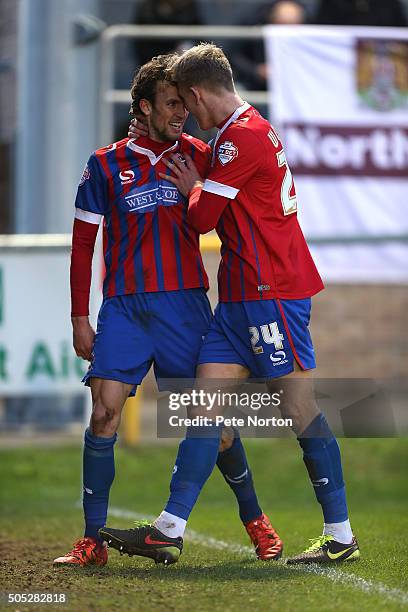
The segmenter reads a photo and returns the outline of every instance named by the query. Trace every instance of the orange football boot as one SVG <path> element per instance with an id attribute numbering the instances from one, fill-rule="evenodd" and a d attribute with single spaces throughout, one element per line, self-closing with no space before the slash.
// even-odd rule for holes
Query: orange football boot
<path id="1" fill-rule="evenodd" d="M 90 537 L 85 537 L 75 542 L 73 549 L 64 556 L 56 558 L 53 562 L 54 567 L 69 564 L 81 566 L 90 565 L 104 566 L 108 561 L 107 547 Z"/>
<path id="2" fill-rule="evenodd" d="M 267 515 L 263 513 L 261 516 L 249 522 L 244 524 L 250 538 L 255 547 L 257 558 L 261 560 L 277 560 L 281 557 L 283 550 L 283 543 L 273 528 Z"/>

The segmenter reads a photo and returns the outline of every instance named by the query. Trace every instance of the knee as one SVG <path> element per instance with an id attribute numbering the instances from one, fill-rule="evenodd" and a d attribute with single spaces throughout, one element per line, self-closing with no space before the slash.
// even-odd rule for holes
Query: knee
<path id="1" fill-rule="evenodd" d="M 116 410 L 110 407 L 104 402 L 102 398 L 97 398 L 94 402 L 91 420 L 91 425 L 92 433 L 95 435 L 110 437 L 114 435 L 118 429 L 120 417 Z"/>
<path id="2" fill-rule="evenodd" d="M 223 427 L 221 435 L 220 443 L 219 448 L 219 452 L 223 452 L 227 450 L 232 447 L 234 440 L 234 431 L 232 427 Z"/>
<path id="3" fill-rule="evenodd" d="M 284 404 L 280 406 L 281 416 L 285 419 L 290 419 L 291 423 L 291 429 L 298 437 L 306 430 L 319 414 L 319 410 L 314 402 L 305 404 L 299 403 L 292 403 L 288 405 Z"/>

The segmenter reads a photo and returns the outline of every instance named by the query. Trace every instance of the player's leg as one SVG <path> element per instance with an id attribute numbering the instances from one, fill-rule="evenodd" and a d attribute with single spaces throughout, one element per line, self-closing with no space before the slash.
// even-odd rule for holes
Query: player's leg
<path id="1" fill-rule="evenodd" d="M 256 527 L 268 524 L 268 532 L 266 536 L 261 538 L 257 537 L 256 540 L 266 544 L 258 549 L 258 556 L 263 559 L 276 558 L 278 552 L 274 546 L 277 537 L 275 533 L 273 543 L 271 537 L 274 532 L 267 518 L 263 513 L 259 505 L 253 482 L 251 471 L 248 464 L 244 447 L 236 431 L 234 436 L 223 427 L 221 438 L 221 443 L 217 459 L 217 466 L 221 472 L 225 481 L 233 492 L 238 503 L 240 517 L 248 531 L 253 523 Z M 242 365 L 244 369 L 244 379 L 249 373 L 245 360 L 240 356 L 226 337 L 221 325 L 223 321 L 218 321 L 219 307 L 217 308 L 209 330 L 205 337 L 204 343 L 200 343 L 198 360 L 200 364 L 206 365 L 206 378 L 218 378 L 219 364 L 234 364 Z M 202 369 L 199 374 L 202 376 Z"/>
<path id="2" fill-rule="evenodd" d="M 173 292 L 154 300 L 161 303 L 161 308 L 155 315 L 155 335 L 159 340 L 155 349 L 155 371 L 160 389 L 162 378 L 173 379 L 185 378 L 187 386 L 189 381 L 194 379 L 196 374 L 196 364 L 202 351 L 204 336 L 207 355 L 205 362 L 235 363 L 239 358 L 230 346 L 225 346 L 225 339 L 218 329 L 216 319 L 212 317 L 211 309 L 205 292 L 195 289 L 182 292 Z M 236 495 L 242 520 L 247 523 L 257 518 L 262 514 L 256 496 L 244 449 L 239 439 L 235 439 L 223 429 L 221 436 L 221 443 L 217 460 L 217 464 L 225 479 Z M 187 451 L 188 445 L 181 446 L 177 462 L 177 471 L 180 472 L 180 467 L 184 462 L 183 454 Z M 246 469 L 246 474 L 242 477 Z"/>
<path id="3" fill-rule="evenodd" d="M 232 428 L 223 428 L 221 448 L 217 460 L 217 465 L 234 494 L 238 503 L 240 517 L 253 544 L 258 558 L 262 560 L 276 560 L 281 557 L 283 550 L 283 543 L 273 527 L 268 516 L 262 510 L 259 504 L 250 467 L 247 460 L 245 450 L 242 444 L 238 431 Z"/>
<path id="4" fill-rule="evenodd" d="M 208 330 L 211 314 L 206 296 L 194 290 L 188 292 L 188 300 L 196 302 L 187 304 L 185 310 L 182 303 L 177 305 L 177 314 L 181 319 L 171 326 L 175 331 L 175 336 L 170 338 L 172 351 L 166 350 L 161 359 L 156 361 L 155 367 L 159 362 L 168 373 L 169 367 L 164 359 L 170 352 L 172 368 L 177 364 L 177 373 L 189 367 L 187 378 L 193 378 L 196 370 L 191 370 L 191 364 L 200 363 L 198 372 L 201 382 L 220 378 L 220 369 L 229 364 L 237 364 L 239 379 L 248 377 L 249 372 L 245 361 L 236 351 L 225 335 L 218 321 L 218 307 Z M 221 442 L 217 458 L 217 464 L 226 482 L 233 492 L 238 503 L 240 517 L 254 544 L 258 557 L 263 560 L 278 559 L 282 552 L 282 543 L 271 525 L 268 517 L 262 512 L 256 494 L 251 472 L 243 445 L 236 431 L 235 437 L 223 427 L 221 434 Z M 179 486 L 179 498 L 190 495 L 190 489 L 183 487 L 182 470 L 179 465 L 187 464 L 192 473 L 196 468 L 191 464 L 188 442 L 181 444 L 176 462 L 177 470 L 172 479 L 171 490 L 174 491 Z M 175 515 L 169 514 L 166 509 L 155 522 L 156 526 L 169 536 L 182 536 L 185 523 Z M 191 312 L 201 313 L 201 319 L 191 320 Z M 180 348 L 180 362 L 173 357 L 177 354 L 176 346 Z M 198 471 L 199 484 L 204 481 Z M 180 336 L 180 325 L 184 329 L 184 333 Z M 165 342 L 162 346 L 166 349 Z M 185 325 L 186 319 L 189 325 Z M 227 377 L 231 374 L 230 369 Z"/>
<path id="5" fill-rule="evenodd" d="M 107 561 L 106 546 L 98 534 L 98 530 L 106 524 L 110 488 L 113 482 L 115 473 L 114 452 L 114 445 L 116 441 L 122 408 L 125 401 L 132 389 L 133 385 L 110 380 L 91 378 L 91 387 L 93 408 L 89 426 L 85 432 L 83 454 L 83 504 L 85 527 L 83 538 L 76 542 L 72 551 L 65 555 L 54 560 L 54 565 L 74 564 L 83 566 L 89 564 L 104 565 Z"/>
<path id="6" fill-rule="evenodd" d="M 226 483 L 230 486 L 237 500 L 238 504 L 241 521 L 245 524 L 261 516 L 262 511 L 259 505 L 255 490 L 251 471 L 247 459 L 246 454 L 237 429 L 230 427 L 224 427 L 221 436 L 221 443 L 217 459 L 217 466 L 222 474 Z"/>
<path id="7" fill-rule="evenodd" d="M 313 388 L 313 379 L 310 371 L 302 371 L 297 365 L 295 372 L 269 384 L 272 393 L 278 388 L 284 391 L 285 399 L 281 407 L 282 416 L 293 419 L 293 428 L 303 453 L 303 459 L 318 502 L 321 506 L 324 519 L 323 535 L 315 539 L 309 547 L 299 555 L 289 559 L 287 563 L 304 563 L 352 560 L 359 557 L 358 545 L 353 535 L 349 521 L 339 445 L 325 418 L 316 405 Z"/>
<path id="8" fill-rule="evenodd" d="M 330 560 L 320 546 L 335 550 L 335 558 L 339 560 L 358 555 L 358 548 L 354 541 L 349 521 L 339 446 L 324 416 L 318 408 L 315 397 L 312 372 L 315 365 L 313 348 L 308 328 L 310 313 L 310 300 L 276 300 L 275 321 L 270 325 L 275 326 L 275 333 L 265 337 L 274 345 L 272 356 L 276 358 L 278 351 L 282 353 L 281 358 L 292 364 L 293 371 L 271 379 L 268 384 L 271 393 L 283 390 L 280 408 L 283 417 L 292 419 L 294 432 L 303 451 L 303 457 L 317 500 L 322 508 L 324 519 L 323 540 L 318 540 L 315 549 L 306 555 L 296 557 L 288 562 L 298 562 Z M 272 360 L 273 365 L 280 362 Z M 266 344 L 262 347 L 267 350 Z"/>
<path id="9" fill-rule="evenodd" d="M 66 555 L 55 560 L 54 565 L 67 564 L 81 565 L 94 564 L 104 565 L 107 559 L 106 549 L 98 533 L 99 528 L 105 525 L 108 506 L 109 493 L 115 473 L 113 448 L 116 440 L 116 432 L 120 422 L 122 408 L 128 396 L 134 394 L 136 387 L 146 375 L 151 363 L 149 340 L 145 335 L 143 325 L 137 324 L 139 314 L 143 312 L 142 298 L 130 295 L 109 299 L 103 303 L 98 319 L 98 325 L 93 352 L 95 356 L 83 382 L 91 387 L 93 409 L 89 426 L 85 433 L 83 456 L 83 503 L 85 523 L 84 537 L 75 543 L 73 550 Z"/>
<path id="10" fill-rule="evenodd" d="M 215 466 L 219 450 L 222 425 L 204 426 L 188 426 L 185 439 L 180 443 L 170 486 L 170 496 L 163 511 L 152 525 L 142 525 L 133 529 L 123 530 L 108 528 L 101 529 L 99 533 L 108 544 L 122 552 L 132 555 L 139 555 L 153 558 L 155 562 L 169 564 L 178 561 L 183 545 L 183 536 L 188 518 L 197 500 L 202 488 Z M 214 377 L 216 372 L 218 384 L 222 379 L 228 380 L 228 386 L 232 379 L 246 379 L 248 370 L 239 364 L 220 364 L 205 364 L 198 367 L 197 374 L 197 386 L 201 389 L 210 390 L 214 388 L 209 381 L 210 377 Z M 206 405 L 189 410 L 189 417 L 207 416 Z M 221 415 L 224 407 L 220 406 L 212 413 Z"/>
<path id="11" fill-rule="evenodd" d="M 85 431 L 83 461 L 83 504 L 85 523 L 84 537 L 90 537 L 102 542 L 98 535 L 98 530 L 106 524 L 109 494 L 115 473 L 114 454 L 114 449 L 123 406 L 132 389 L 133 385 L 115 381 L 96 378 L 91 378 L 91 387 L 93 407 L 89 428 Z"/>
<path id="12" fill-rule="evenodd" d="M 172 537 L 182 537 L 190 514 L 206 481 L 215 467 L 219 454 L 222 426 L 213 425 L 202 428 L 194 427 L 187 428 L 186 438 L 180 444 L 170 485 L 170 496 L 163 513 L 156 519 L 155 524 L 162 532 Z M 231 380 L 247 379 L 248 373 L 247 369 L 239 364 L 228 364 L 222 363 L 206 364 L 198 365 L 196 387 L 211 392 L 214 384 L 207 385 L 208 380 L 216 379 L 218 389 L 224 378 L 229 384 Z M 200 406 L 189 410 L 189 416 L 209 416 L 205 406 Z M 212 407 L 211 415 L 213 419 L 223 413 L 224 406 Z"/>

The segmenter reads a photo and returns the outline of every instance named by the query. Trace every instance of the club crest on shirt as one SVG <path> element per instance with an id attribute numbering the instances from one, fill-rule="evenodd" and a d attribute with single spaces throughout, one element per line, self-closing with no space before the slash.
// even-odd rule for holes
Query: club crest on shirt
<path id="1" fill-rule="evenodd" d="M 180 162 L 186 164 L 186 160 L 182 154 L 180 153 L 176 153 L 176 156 Z"/>
<path id="2" fill-rule="evenodd" d="M 230 162 L 238 156 L 238 148 L 230 141 L 225 141 L 219 146 L 217 155 L 220 162 L 223 166 Z"/>
<path id="3" fill-rule="evenodd" d="M 82 186 L 85 182 L 87 180 L 90 178 L 90 171 L 88 165 L 86 165 L 83 171 L 79 184 L 79 186 Z"/>

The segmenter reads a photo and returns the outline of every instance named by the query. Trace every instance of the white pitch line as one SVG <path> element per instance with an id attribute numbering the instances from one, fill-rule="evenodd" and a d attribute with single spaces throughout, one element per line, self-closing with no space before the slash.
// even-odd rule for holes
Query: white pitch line
<path id="1" fill-rule="evenodd" d="M 376 594 L 403 605 L 408 605 L 408 593 L 396 588 L 389 587 L 379 582 L 376 582 L 359 577 L 354 574 L 349 574 L 338 569 L 322 567 L 315 564 L 300 566 L 294 566 L 283 564 L 279 566 L 289 569 L 287 571 L 294 571 L 303 572 L 326 578 L 335 583 L 346 585 L 369 594 Z M 254 555 L 254 549 L 248 546 L 229 543 L 221 540 L 204 535 L 187 528 L 185 535 L 186 539 L 193 543 L 217 550 L 227 550 L 233 553 Z M 132 520 L 154 520 L 154 516 L 139 513 L 118 508 L 109 508 L 109 514 L 113 517 Z"/>

